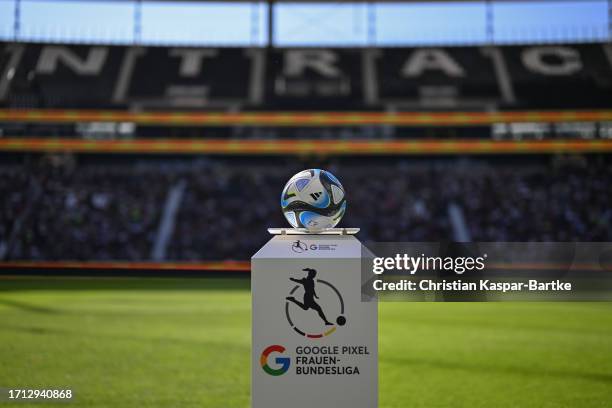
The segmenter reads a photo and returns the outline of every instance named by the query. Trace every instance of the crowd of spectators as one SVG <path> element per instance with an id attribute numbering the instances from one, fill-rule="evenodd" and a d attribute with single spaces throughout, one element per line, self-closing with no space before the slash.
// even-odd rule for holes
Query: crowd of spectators
<path id="1" fill-rule="evenodd" d="M 8 220 L 1 228 L 4 233 L 0 236 L 7 248 L 6 257 L 10 259 L 81 260 L 135 260 L 149 257 L 160 217 L 169 180 L 159 169 L 134 166 L 91 165 L 81 166 L 63 159 L 61 163 L 47 163 L 30 166 L 11 166 L 9 170 L 2 168 L 0 179 L 4 179 L 6 172 L 20 175 L 11 187 L 11 195 L 20 203 L 18 212 L 2 215 L 2 221 Z"/>
<path id="2" fill-rule="evenodd" d="M 579 160 L 572 162 L 555 163 L 545 167 L 528 167 L 521 169 L 514 167 L 496 167 L 479 171 L 475 177 L 466 174 L 470 169 L 456 171 L 448 195 L 462 206 L 473 241 L 543 241 L 556 242 L 579 241 L 612 241 L 612 166 Z"/>
<path id="3" fill-rule="evenodd" d="M 231 259 L 246 260 L 269 238 L 267 227 L 288 226 L 279 209 L 279 196 L 286 179 L 309 164 L 294 161 L 243 159 L 144 159 L 104 162 L 65 157 L 58 159 L 19 163 L 0 167 L 0 258 L 30 260 L 150 260 L 169 191 L 179 183 L 184 187 L 167 246 L 166 259 L 186 261 Z M 408 161 L 401 159 L 349 159 L 316 164 L 331 170 L 342 182 L 347 192 L 348 210 L 340 225 L 361 228 L 359 239 L 383 241 L 452 241 L 455 237 L 448 213 L 449 204 L 454 203 L 461 209 L 472 241 L 612 241 L 612 197 L 608 191 L 612 182 L 612 167 L 602 157 L 578 158 L 562 160 L 525 160 L 510 162 L 441 160 L 435 161 Z"/>

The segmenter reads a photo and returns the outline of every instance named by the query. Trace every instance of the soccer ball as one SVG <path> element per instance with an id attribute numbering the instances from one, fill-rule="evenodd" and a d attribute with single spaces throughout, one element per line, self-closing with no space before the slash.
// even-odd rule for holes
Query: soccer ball
<path id="1" fill-rule="evenodd" d="M 339 181 L 334 175 L 327 171 L 319 169 L 308 169 L 295 174 L 286 184 L 281 194 L 281 206 L 284 216 L 294 228 L 305 228 L 310 232 L 319 232 L 336 226 L 344 214 L 347 206 L 344 189 Z"/>

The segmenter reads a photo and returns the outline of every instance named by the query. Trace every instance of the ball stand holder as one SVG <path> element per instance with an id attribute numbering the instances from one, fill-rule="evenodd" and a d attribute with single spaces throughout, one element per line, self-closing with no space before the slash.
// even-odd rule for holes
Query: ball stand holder
<path id="1" fill-rule="evenodd" d="M 311 232 L 304 228 L 268 228 L 268 232 L 273 235 L 353 235 L 357 234 L 361 230 L 358 228 L 333 228 L 324 230 L 315 234 Z"/>
<path id="2" fill-rule="evenodd" d="M 282 228 L 267 229 L 274 236 L 252 258 L 251 286 L 252 290 L 252 408 L 311 408 L 315 406 L 325 408 L 377 408 L 378 400 L 377 302 L 362 302 L 361 289 L 361 267 L 362 245 L 355 236 L 359 228 L 334 228 L 314 234 L 304 229 Z"/>

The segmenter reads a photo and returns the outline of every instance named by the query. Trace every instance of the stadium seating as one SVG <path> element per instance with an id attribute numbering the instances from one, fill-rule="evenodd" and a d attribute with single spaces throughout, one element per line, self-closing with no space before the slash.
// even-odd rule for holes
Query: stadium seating
<path id="1" fill-rule="evenodd" d="M 0 190 L 7 198 L 3 203 L 0 228 L 5 259 L 56 260 L 150 260 L 169 189 L 181 182 L 186 185 L 173 225 L 165 260 L 246 260 L 267 240 L 266 227 L 285 226 L 278 203 L 279 192 L 289 176 L 301 169 L 301 163 L 284 159 L 179 160 L 165 159 L 97 159 L 78 164 L 69 156 L 27 164 L 15 164 L 0 167 Z M 462 210 L 471 239 L 477 241 L 611 241 L 612 201 L 607 191 L 612 181 L 610 162 L 603 156 L 527 161 L 507 158 L 503 163 L 487 160 L 460 162 L 453 160 L 420 161 L 363 159 L 347 159 L 320 163 L 339 177 L 347 190 L 349 207 L 342 225 L 360 227 L 362 240 L 453 241 L 456 237 L 448 215 L 449 204 L 454 203 Z"/>

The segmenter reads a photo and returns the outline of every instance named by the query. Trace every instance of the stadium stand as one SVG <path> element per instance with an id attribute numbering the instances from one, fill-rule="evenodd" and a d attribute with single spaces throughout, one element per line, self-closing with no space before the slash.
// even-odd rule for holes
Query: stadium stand
<path id="1" fill-rule="evenodd" d="M 611 241 L 612 203 L 608 190 L 612 180 L 609 154 L 612 150 L 612 49 L 609 43 L 482 47 L 277 49 L 141 47 L 0 43 L 0 210 L 0 261 L 246 261 L 267 238 L 265 227 L 286 226 L 278 206 L 278 195 L 289 176 L 306 167 L 326 167 L 339 177 L 348 192 L 349 206 L 343 225 L 361 227 L 360 239 L 384 241 Z"/>
<path id="2" fill-rule="evenodd" d="M 6 248 L 4 258 L 11 260 L 151 260 L 160 232 L 159 225 L 169 191 L 180 181 L 186 185 L 170 234 L 164 259 L 177 261 L 247 259 L 268 238 L 264 228 L 286 225 L 278 207 L 278 195 L 288 176 L 301 169 L 300 162 L 284 159 L 137 159 L 100 159 L 77 163 L 68 155 L 25 165 L 0 167 L 1 188 L 8 198 L 3 204 L 2 236 L 12 238 L 2 244 Z M 449 204 L 457 204 L 461 209 L 471 240 L 479 241 L 611 241 L 612 200 L 607 191 L 612 181 L 610 162 L 605 156 L 590 158 L 575 156 L 568 158 L 552 158 L 527 161 L 508 158 L 499 163 L 500 159 L 411 161 L 403 159 L 339 159 L 321 164 L 339 176 L 349 195 L 349 210 L 343 225 L 361 227 L 363 240 L 447 241 L 456 239 L 457 232 L 449 221 Z"/>
<path id="3" fill-rule="evenodd" d="M 146 171 L 137 167 L 124 168 L 111 166 L 94 166 L 76 167 L 72 160 L 61 159 L 62 165 L 50 163 L 36 164 L 26 169 L 22 167 L 8 169 L 9 174 L 21 174 L 9 180 L 21 183 L 12 186 L 9 203 L 23 201 L 22 196 L 28 197 L 18 213 L 19 226 L 12 225 L 11 232 L 16 239 L 10 242 L 10 250 L 16 257 L 24 259 L 60 259 L 68 257 L 72 259 L 141 259 L 149 252 L 163 204 L 167 176 L 159 169 L 155 171 Z"/>

